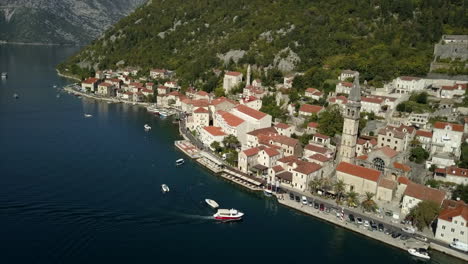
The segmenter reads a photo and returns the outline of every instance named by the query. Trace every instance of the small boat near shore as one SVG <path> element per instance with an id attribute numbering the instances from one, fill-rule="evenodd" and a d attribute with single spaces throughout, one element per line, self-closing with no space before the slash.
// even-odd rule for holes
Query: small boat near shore
<path id="1" fill-rule="evenodd" d="M 426 249 L 422 248 L 416 249 L 418 248 L 412 248 L 408 249 L 408 251 L 409 254 L 414 256 L 420 258 L 424 259 L 429 260 L 430 258 L 429 254 Z"/>
<path id="2" fill-rule="evenodd" d="M 211 199 L 205 199 L 205 202 L 211 207 L 215 209 L 219 207 L 219 204 L 215 201 Z"/>
<path id="3" fill-rule="evenodd" d="M 93 116 L 90 114 L 84 114 L 84 115 L 85 118 L 89 118 Z"/>
<path id="4" fill-rule="evenodd" d="M 176 166 L 180 166 L 180 165 L 184 164 L 185 160 L 184 162 L 184 159 L 181 158 L 181 159 L 176 160 Z"/>
<path id="5" fill-rule="evenodd" d="M 16 92 L 13 96 L 13 98 L 18 99 L 19 99 L 19 96 Z"/>
<path id="6" fill-rule="evenodd" d="M 455 242 L 452 242 L 449 246 L 452 248 L 463 251 L 464 252 L 468 252 L 468 244 L 466 244 L 462 242 L 458 241 L 453 241 Z"/>
<path id="7" fill-rule="evenodd" d="M 235 209 L 218 209 L 216 213 L 213 216 L 215 220 L 226 221 L 237 221 L 242 220 L 242 218 L 244 215 L 245 214 Z"/>
<path id="8" fill-rule="evenodd" d="M 147 124 L 145 124 L 144 127 L 145 130 L 147 131 L 151 130 L 151 126 L 150 126 Z"/>
<path id="9" fill-rule="evenodd" d="M 162 184 L 161 187 L 163 193 L 169 192 L 170 191 L 169 187 L 165 184 Z"/>
<path id="10" fill-rule="evenodd" d="M 3 72 L 2 71 L 1 76 L 2 79 L 6 79 L 8 77 L 8 73 L 7 72 Z"/>
<path id="11" fill-rule="evenodd" d="M 264 191 L 263 192 L 265 196 L 270 197 L 274 194 L 273 193 L 270 189 L 266 188 L 262 190 Z"/>

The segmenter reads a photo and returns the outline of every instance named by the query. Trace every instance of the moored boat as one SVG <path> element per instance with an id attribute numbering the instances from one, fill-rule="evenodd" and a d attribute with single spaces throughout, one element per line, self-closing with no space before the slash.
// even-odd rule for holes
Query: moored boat
<path id="1" fill-rule="evenodd" d="M 418 248 L 410 248 L 409 250 L 408 248 L 408 253 L 416 257 L 424 259 L 429 260 L 430 258 L 429 254 L 426 249 L 422 248 L 416 249 Z"/>
<path id="2" fill-rule="evenodd" d="M 151 130 L 151 125 L 150 127 L 147 123 L 146 125 L 145 123 L 144 128 L 146 131 Z"/>
<path id="3" fill-rule="evenodd" d="M 180 166 L 180 165 L 184 164 L 185 160 L 184 162 L 184 159 L 181 158 L 181 159 L 176 160 L 176 166 Z"/>
<path id="4" fill-rule="evenodd" d="M 13 96 L 16 100 L 17 99 L 19 98 L 19 95 L 15 93 Z"/>
<path id="5" fill-rule="evenodd" d="M 236 221 L 241 220 L 244 214 L 244 213 L 241 212 L 235 209 L 219 209 L 216 211 L 218 212 L 213 215 L 214 219 L 224 221 Z"/>
<path id="6" fill-rule="evenodd" d="M 169 187 L 165 184 L 162 184 L 161 187 L 162 191 L 165 193 L 170 191 Z"/>
<path id="7" fill-rule="evenodd" d="M 273 193 L 270 189 L 266 188 L 264 189 L 263 190 L 265 196 L 270 197 L 274 194 Z"/>
<path id="8" fill-rule="evenodd" d="M 458 241 L 455 241 L 450 244 L 450 247 L 460 250 L 464 252 L 468 252 L 468 244 Z"/>
<path id="9" fill-rule="evenodd" d="M 7 72 L 3 72 L 2 71 L 1 76 L 2 79 L 6 79 L 8 77 L 8 73 Z"/>
<path id="10" fill-rule="evenodd" d="M 164 111 L 159 111 L 159 115 L 162 117 L 167 117 L 168 115 L 168 113 Z"/>
<path id="11" fill-rule="evenodd" d="M 215 209 L 219 207 L 219 204 L 215 201 L 211 199 L 205 199 L 205 202 L 211 207 Z"/>
<path id="12" fill-rule="evenodd" d="M 85 118 L 89 118 L 93 116 L 90 114 L 84 114 L 84 115 Z"/>

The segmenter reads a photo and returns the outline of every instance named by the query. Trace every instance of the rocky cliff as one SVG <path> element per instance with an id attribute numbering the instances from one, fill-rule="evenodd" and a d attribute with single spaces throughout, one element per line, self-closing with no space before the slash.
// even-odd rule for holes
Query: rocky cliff
<path id="1" fill-rule="evenodd" d="M 128 15 L 138 6 L 147 1 L 145 0 L 0 0 L 0 41 L 34 43 L 61 44 L 86 44 L 96 38 L 105 30 L 121 18 Z"/>

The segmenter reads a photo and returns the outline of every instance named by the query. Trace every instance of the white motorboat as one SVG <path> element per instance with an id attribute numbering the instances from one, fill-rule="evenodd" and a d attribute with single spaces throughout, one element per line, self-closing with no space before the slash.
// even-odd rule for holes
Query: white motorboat
<path id="1" fill-rule="evenodd" d="M 244 215 L 245 214 L 235 209 L 218 209 L 216 213 L 213 215 L 214 219 L 224 221 L 236 221 L 241 220 Z"/>
<path id="2" fill-rule="evenodd" d="M 8 76 L 7 72 L 3 72 L 2 71 L 1 76 L 2 79 L 6 79 Z"/>
<path id="3" fill-rule="evenodd" d="M 184 164 L 185 160 L 184 162 L 184 159 L 181 158 L 181 159 L 176 160 L 176 166 L 180 166 L 180 165 Z"/>
<path id="4" fill-rule="evenodd" d="M 162 117 L 167 117 L 168 115 L 169 114 L 165 111 L 159 111 L 159 115 Z"/>
<path id="5" fill-rule="evenodd" d="M 422 248 L 416 249 L 418 248 L 410 248 L 409 250 L 408 248 L 408 253 L 414 256 L 424 259 L 429 260 L 430 258 L 429 254 L 426 249 Z"/>
<path id="6" fill-rule="evenodd" d="M 93 116 L 90 114 L 84 114 L 84 115 L 85 118 L 89 118 Z"/>
<path id="7" fill-rule="evenodd" d="M 19 95 L 15 93 L 13 96 L 16 100 L 17 99 L 19 98 Z"/>
<path id="8" fill-rule="evenodd" d="M 410 227 L 405 227 L 401 229 L 403 230 L 401 231 L 403 231 L 410 234 L 414 234 L 416 230 L 414 228 Z"/>
<path id="9" fill-rule="evenodd" d="M 145 123 L 144 128 L 146 131 L 151 130 L 151 125 L 150 127 L 147 123 L 146 125 Z"/>
<path id="10" fill-rule="evenodd" d="M 450 244 L 450 247 L 460 250 L 464 252 L 468 252 L 468 244 L 458 241 L 455 241 Z"/>
<path id="11" fill-rule="evenodd" d="M 211 207 L 215 209 L 219 207 L 219 204 L 215 201 L 211 199 L 205 199 L 205 202 Z"/>
<path id="12" fill-rule="evenodd" d="M 57 88 L 57 85 L 53 85 L 53 88 Z"/>
<path id="13" fill-rule="evenodd" d="M 170 191 L 169 187 L 165 184 L 162 184 L 161 187 L 162 191 L 165 193 Z"/>
<path id="14" fill-rule="evenodd" d="M 262 190 L 264 191 L 263 192 L 265 196 L 270 197 L 274 194 L 273 193 L 270 189 L 266 188 Z"/>

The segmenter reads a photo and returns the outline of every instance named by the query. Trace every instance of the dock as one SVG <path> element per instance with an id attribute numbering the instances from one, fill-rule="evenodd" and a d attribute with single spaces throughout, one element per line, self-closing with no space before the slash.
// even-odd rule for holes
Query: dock
<path id="1" fill-rule="evenodd" d="M 186 140 L 179 140 L 174 142 L 175 146 L 184 153 L 188 156 L 193 159 L 197 159 L 201 157 L 199 149 L 193 145 L 190 141 Z"/>

